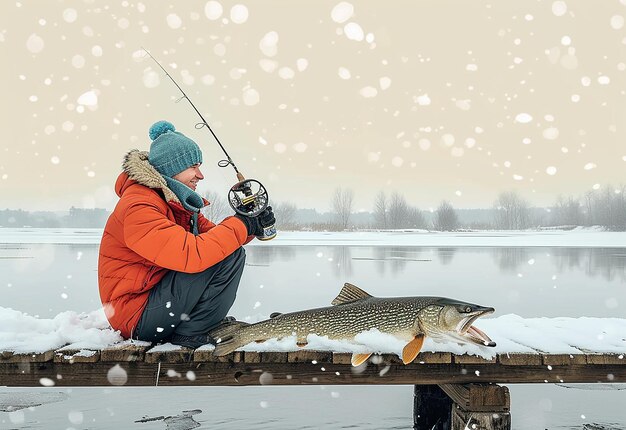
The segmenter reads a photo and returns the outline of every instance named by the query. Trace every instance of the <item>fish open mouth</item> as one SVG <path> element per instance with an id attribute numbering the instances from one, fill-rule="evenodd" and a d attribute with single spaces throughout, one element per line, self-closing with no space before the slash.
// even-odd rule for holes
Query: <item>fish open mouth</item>
<path id="1" fill-rule="evenodd" d="M 496 343 L 487 336 L 483 331 L 472 325 L 479 317 L 494 313 L 494 308 L 486 308 L 486 309 L 475 312 L 462 320 L 457 327 L 457 332 L 465 341 L 483 346 L 495 347 Z"/>

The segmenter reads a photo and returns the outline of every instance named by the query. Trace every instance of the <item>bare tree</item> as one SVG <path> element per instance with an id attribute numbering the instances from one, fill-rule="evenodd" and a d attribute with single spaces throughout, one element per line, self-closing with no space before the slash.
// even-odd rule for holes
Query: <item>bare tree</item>
<path id="1" fill-rule="evenodd" d="M 450 202 L 444 200 L 439 206 L 435 213 L 434 228 L 439 231 L 453 231 L 459 229 L 459 223 L 457 214 Z"/>
<path id="2" fill-rule="evenodd" d="M 496 227 L 502 229 L 524 229 L 529 227 L 529 204 L 514 191 L 509 192 L 504 192 L 500 194 L 494 204 L 494 208 L 496 209 L 495 222 Z"/>
<path id="3" fill-rule="evenodd" d="M 599 193 L 594 193 L 592 199 L 592 210 L 593 212 L 592 223 L 596 225 L 600 225 L 610 230 L 626 230 L 626 199 L 624 196 L 625 188 L 623 185 L 619 188 L 615 188 L 611 186 L 607 186 Z"/>
<path id="4" fill-rule="evenodd" d="M 422 211 L 415 207 L 409 207 L 409 215 L 408 215 L 410 222 L 409 228 L 418 228 L 422 229 L 426 227 L 426 222 L 423 215 Z"/>
<path id="5" fill-rule="evenodd" d="M 353 190 L 347 189 L 337 188 L 333 194 L 332 203 L 332 207 L 336 215 L 338 224 L 340 228 L 345 230 L 349 227 L 351 214 L 352 212 L 354 195 Z"/>
<path id="6" fill-rule="evenodd" d="M 211 190 L 204 193 L 203 197 L 208 200 L 210 204 L 202 209 L 202 212 L 205 217 L 211 221 L 216 224 L 220 222 L 225 218 L 233 213 L 233 212 L 228 203 L 226 198 L 214 191 Z"/>
<path id="7" fill-rule="evenodd" d="M 376 196 L 374 208 L 374 220 L 376 228 L 390 228 L 394 229 L 409 228 L 421 228 L 425 227 L 425 221 L 422 212 L 417 208 L 410 206 L 404 197 L 395 191 L 388 200 L 385 193 L 381 191 Z"/>
<path id="8" fill-rule="evenodd" d="M 273 211 L 275 215 L 277 228 L 280 229 L 292 230 L 297 228 L 296 218 L 296 214 L 297 208 L 295 204 L 287 202 L 279 202 L 273 206 Z"/>
<path id="9" fill-rule="evenodd" d="M 552 225 L 564 225 L 577 226 L 583 224 L 583 212 L 579 201 L 570 196 L 566 199 L 561 196 L 559 196 L 555 205 L 552 209 Z"/>
<path id="10" fill-rule="evenodd" d="M 389 207 L 389 227 L 395 229 L 402 228 L 406 228 L 410 224 L 409 215 L 409 206 L 406 201 L 405 197 L 396 192 L 394 192 L 391 196 Z"/>
<path id="11" fill-rule="evenodd" d="M 621 184 L 620 188 L 615 190 L 616 204 L 616 230 L 622 231 L 626 231 L 626 186 Z"/>
<path id="12" fill-rule="evenodd" d="M 584 194 L 584 199 L 585 225 L 589 226 L 593 225 L 594 215 L 594 195 L 593 191 L 589 191 Z"/>
<path id="13" fill-rule="evenodd" d="M 384 229 L 388 228 L 388 204 L 386 194 L 381 190 L 377 195 L 375 199 L 374 206 L 374 219 L 375 227 Z"/>

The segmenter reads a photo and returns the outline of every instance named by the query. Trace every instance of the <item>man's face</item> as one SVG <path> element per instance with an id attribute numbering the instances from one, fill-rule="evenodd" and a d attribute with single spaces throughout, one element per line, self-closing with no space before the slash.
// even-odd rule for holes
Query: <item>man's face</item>
<path id="1" fill-rule="evenodd" d="M 200 164 L 196 164 L 192 166 L 172 177 L 176 180 L 184 184 L 190 188 L 195 191 L 197 186 L 197 182 L 205 178 L 200 170 Z"/>

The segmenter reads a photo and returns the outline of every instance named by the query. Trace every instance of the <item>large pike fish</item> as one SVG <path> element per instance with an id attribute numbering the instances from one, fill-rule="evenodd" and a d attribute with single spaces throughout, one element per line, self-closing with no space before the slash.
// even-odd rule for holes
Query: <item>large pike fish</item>
<path id="1" fill-rule="evenodd" d="M 408 342 L 402 352 L 402 359 L 405 364 L 411 363 L 416 357 L 421 349 L 426 336 L 437 338 L 450 338 L 460 342 L 492 347 L 496 344 L 483 332 L 472 325 L 477 318 L 494 312 L 494 308 L 486 307 L 442 297 L 416 297 L 382 298 L 374 297 L 354 285 L 346 283 L 339 294 L 332 302 L 332 306 L 282 314 L 254 324 L 237 323 L 225 324 L 215 329 L 210 333 L 218 342 L 214 354 L 219 356 L 224 355 L 252 342 L 262 342 L 269 339 L 295 336 L 298 346 L 306 346 L 309 333 L 338 340 L 352 340 L 360 333 L 374 329 Z M 357 366 L 367 360 L 372 353 L 358 354 L 352 355 L 352 365 Z"/>

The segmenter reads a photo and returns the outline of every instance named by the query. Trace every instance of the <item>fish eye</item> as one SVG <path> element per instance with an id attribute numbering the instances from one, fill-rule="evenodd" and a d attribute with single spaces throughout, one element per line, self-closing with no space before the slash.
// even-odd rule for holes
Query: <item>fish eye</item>
<path id="1" fill-rule="evenodd" d="M 464 307 L 466 308 L 464 309 L 466 313 L 470 313 L 471 312 L 471 308 L 470 306 L 466 306 L 468 307 Z"/>

